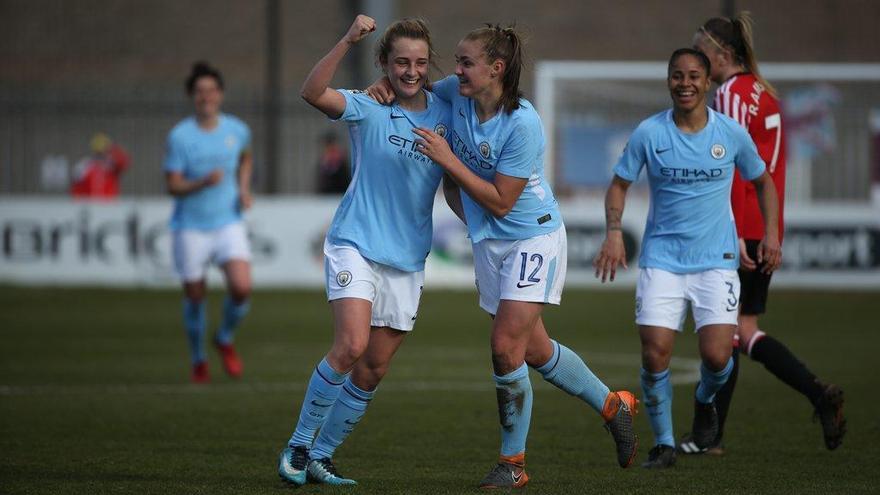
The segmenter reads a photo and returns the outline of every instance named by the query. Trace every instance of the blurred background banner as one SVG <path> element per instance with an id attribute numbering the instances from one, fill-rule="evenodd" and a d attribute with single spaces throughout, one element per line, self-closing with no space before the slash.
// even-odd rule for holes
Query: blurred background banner
<path id="1" fill-rule="evenodd" d="M 18 283 L 32 285 L 97 285 L 131 287 L 178 285 L 172 266 L 167 220 L 171 208 L 166 200 L 151 199 L 110 202 L 77 202 L 65 199 L 21 198 L 0 200 L 0 232 L 2 236 L 2 256 L 0 260 L 0 283 Z M 773 278 L 776 286 L 801 288 L 875 288 L 880 286 L 880 217 L 876 211 L 845 207 L 795 208 L 789 209 L 783 269 Z M 253 254 L 253 276 L 255 287 L 324 287 L 322 242 L 335 210 L 337 199 L 302 195 L 289 198 L 260 197 L 247 219 Z M 426 288 L 473 288 L 471 249 L 463 226 L 438 197 L 435 203 L 433 248 L 426 267 Z M 593 274 L 592 261 L 604 238 L 604 214 L 600 200 L 572 200 L 563 205 L 569 249 L 567 286 L 586 287 L 599 285 Z M 634 198 L 627 205 L 623 228 L 630 270 L 620 272 L 612 287 L 631 289 L 636 284 L 638 251 L 648 205 L 644 198 Z M 215 285 L 221 284 L 220 271 L 211 271 L 208 281 Z"/>

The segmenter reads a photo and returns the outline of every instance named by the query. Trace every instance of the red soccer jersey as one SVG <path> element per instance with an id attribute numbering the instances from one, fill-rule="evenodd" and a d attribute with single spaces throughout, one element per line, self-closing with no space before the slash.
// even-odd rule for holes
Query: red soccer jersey
<path id="1" fill-rule="evenodd" d="M 745 127 L 755 144 L 759 155 L 763 159 L 775 185 L 779 203 L 779 241 L 782 242 L 784 226 L 783 218 L 785 181 L 786 144 L 782 118 L 778 100 L 766 90 L 751 73 L 740 73 L 730 78 L 717 89 L 714 104 L 715 110 L 729 116 Z M 739 237 L 751 240 L 759 240 L 764 238 L 764 223 L 757 199 L 757 194 L 754 186 L 741 178 L 736 171 L 731 194 L 732 207 Z"/>

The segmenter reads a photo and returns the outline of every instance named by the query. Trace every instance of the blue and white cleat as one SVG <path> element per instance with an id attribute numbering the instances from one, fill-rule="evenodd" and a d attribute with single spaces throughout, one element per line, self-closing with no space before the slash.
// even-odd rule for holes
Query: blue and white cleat
<path id="1" fill-rule="evenodd" d="M 323 459 L 311 460 L 308 465 L 308 474 L 311 480 L 319 483 L 323 483 L 331 485 L 354 485 L 358 484 L 355 480 L 342 477 L 337 471 L 330 458 L 321 458 Z"/>
<path id="2" fill-rule="evenodd" d="M 279 475 L 283 481 L 294 485 L 301 486 L 305 484 L 307 480 L 307 466 L 309 462 L 309 449 L 303 446 L 289 447 L 289 446 L 282 451 L 280 456 L 278 470 Z"/>

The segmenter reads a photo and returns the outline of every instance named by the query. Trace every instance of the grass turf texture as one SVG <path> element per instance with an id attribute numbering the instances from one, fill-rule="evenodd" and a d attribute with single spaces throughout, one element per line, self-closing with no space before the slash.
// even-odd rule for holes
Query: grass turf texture
<path id="1" fill-rule="evenodd" d="M 180 319 L 180 294 L 176 291 L 84 290 L 1 287 L 0 302 L 0 493 L 285 493 L 293 491 L 276 477 L 277 456 L 292 431 L 309 374 L 331 343 L 330 316 L 322 291 L 267 291 L 255 293 L 251 312 L 240 329 L 238 345 L 245 364 L 244 378 L 234 383 L 223 375 L 216 352 L 208 350 L 212 383 L 206 386 L 189 385 L 188 355 Z M 879 489 L 880 404 L 876 398 L 877 293 L 774 292 L 762 327 L 785 343 L 820 376 L 836 381 L 845 388 L 849 433 L 838 451 L 826 452 L 808 401 L 773 378 L 762 366 L 744 358 L 725 439 L 728 452 L 724 457 L 679 457 L 677 468 L 651 473 L 637 466 L 624 471 L 616 466 L 612 441 L 593 410 L 531 374 L 535 399 L 528 449 L 529 493 L 869 493 Z M 401 348 L 368 413 L 335 458 L 341 473 L 359 480 L 359 487 L 344 489 L 307 485 L 297 493 L 477 493 L 476 484 L 496 461 L 499 432 L 488 347 L 489 321 L 470 292 L 429 292 L 424 295 L 417 328 Z M 632 291 L 566 291 L 564 304 L 544 312 L 550 334 L 577 351 L 612 388 L 627 388 L 642 396 L 638 386 L 639 344 L 632 320 Z M 677 436 L 690 429 L 693 383 L 676 385 L 674 409 Z M 643 461 L 652 443 L 647 418 L 640 413 L 636 425 L 642 441 L 636 463 Z M 695 358 L 697 338 L 688 330 L 678 338 L 676 357 Z M 210 295 L 209 318 L 215 328 L 221 308 L 222 293 Z"/>

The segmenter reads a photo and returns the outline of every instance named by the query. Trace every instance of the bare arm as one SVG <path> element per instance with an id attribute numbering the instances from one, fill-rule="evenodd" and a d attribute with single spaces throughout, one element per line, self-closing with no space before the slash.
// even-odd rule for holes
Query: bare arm
<path id="1" fill-rule="evenodd" d="M 756 190 L 759 205 L 765 225 L 765 235 L 758 247 L 758 263 L 765 263 L 762 272 L 770 274 L 779 267 L 782 255 L 778 237 L 779 205 L 776 190 L 773 180 L 769 173 L 765 171 L 761 176 L 751 182 Z"/>
<path id="2" fill-rule="evenodd" d="M 428 129 L 418 128 L 413 131 L 421 138 L 417 141 L 420 152 L 427 156 L 444 169 L 451 178 L 476 202 L 487 211 L 497 218 L 502 218 L 508 214 L 522 193 L 529 179 L 508 176 L 497 172 L 492 183 L 474 173 L 455 156 L 445 139 Z"/>
<path id="3" fill-rule="evenodd" d="M 442 183 L 444 196 L 447 204 L 450 208 L 462 222 L 467 223 L 463 210 L 460 192 L 460 188 L 448 174 L 444 174 Z"/>
<path id="4" fill-rule="evenodd" d="M 239 164 L 237 171 L 237 176 L 239 188 L 240 202 L 242 210 L 247 210 L 252 206 L 253 200 L 251 192 L 251 181 L 253 166 L 252 153 L 248 150 L 243 152 L 240 157 Z"/>
<path id="5" fill-rule="evenodd" d="M 190 180 L 185 178 L 181 172 L 166 172 L 166 186 L 168 191 L 172 196 L 179 197 L 185 196 L 218 183 L 222 180 L 224 174 L 222 168 L 216 168 L 207 175 L 198 179 Z"/>
<path id="6" fill-rule="evenodd" d="M 313 68 L 306 79 L 301 89 L 301 95 L 304 100 L 331 118 L 339 118 L 345 110 L 345 98 L 335 90 L 328 87 L 340 63 L 351 47 L 370 33 L 375 30 L 375 21 L 370 17 L 363 15 L 358 15 L 345 35 Z"/>
<path id="7" fill-rule="evenodd" d="M 626 194 L 631 183 L 615 175 L 606 193 L 605 202 L 606 230 L 606 237 L 599 252 L 593 262 L 596 277 L 601 279 L 603 284 L 607 279 L 614 281 L 618 265 L 627 270 L 625 249 L 622 232 L 622 217 L 625 205 Z"/>

